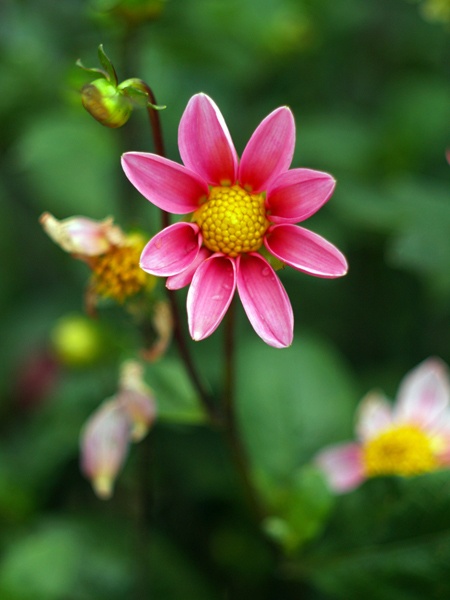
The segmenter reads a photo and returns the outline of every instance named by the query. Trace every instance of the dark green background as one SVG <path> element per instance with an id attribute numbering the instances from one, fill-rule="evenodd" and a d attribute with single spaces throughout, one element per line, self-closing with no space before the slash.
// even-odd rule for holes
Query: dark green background
<path id="1" fill-rule="evenodd" d="M 101 3 L 72 0 L 3 0 L 0 6 L 0 311 L 0 395 L 0 597 L 4 600 L 246 599 L 381 600 L 449 599 L 450 595 L 450 478 L 447 472 L 409 480 L 372 480 L 355 492 L 335 500 L 308 461 L 324 445 L 351 438 L 354 405 L 371 387 L 383 388 L 392 399 L 404 373 L 432 354 L 450 362 L 450 168 L 444 157 L 450 134 L 450 36 L 443 25 L 424 22 L 417 5 L 400 0 L 169 0 L 159 19 L 127 28 L 123 20 L 100 15 Z M 177 124 L 192 93 L 207 92 L 222 109 L 239 154 L 261 119 L 277 106 L 288 104 L 296 115 L 297 141 L 293 165 L 328 171 L 337 179 L 337 189 L 328 204 L 305 224 L 337 245 L 349 259 L 350 273 L 340 280 L 319 280 L 288 268 L 280 274 L 293 305 L 296 320 L 294 346 L 281 352 L 268 347 L 254 334 L 240 307 L 238 315 L 238 415 L 257 485 L 272 515 L 261 534 L 247 508 L 225 444 L 218 434 L 198 423 L 194 397 L 173 348 L 166 359 L 148 369 L 147 380 L 155 388 L 162 418 L 146 441 L 133 449 L 111 502 L 98 501 L 78 470 L 78 433 L 87 416 L 116 388 L 119 361 L 134 352 L 138 337 L 119 309 L 105 308 L 98 325 L 106 349 L 98 361 L 81 369 L 64 364 L 52 348 L 51 335 L 60 316 L 81 312 L 88 271 L 53 244 L 38 226 L 38 216 L 47 209 L 58 218 L 81 214 L 100 219 L 112 214 L 123 227 L 137 227 L 151 235 L 160 229 L 158 212 L 130 186 L 120 168 L 120 153 L 129 150 L 153 151 L 145 111 L 137 109 L 124 129 L 104 129 L 82 109 L 79 91 L 88 78 L 74 66 L 77 59 L 98 68 L 96 48 L 102 42 L 121 79 L 144 78 L 167 109 L 161 113 L 168 156 L 178 161 Z M 210 389 L 221 390 L 222 329 L 193 349 Z"/>

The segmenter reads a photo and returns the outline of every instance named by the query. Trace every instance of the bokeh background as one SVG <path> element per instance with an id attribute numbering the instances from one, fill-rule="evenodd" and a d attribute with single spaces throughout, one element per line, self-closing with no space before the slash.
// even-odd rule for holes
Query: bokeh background
<path id="1" fill-rule="evenodd" d="M 444 0 L 414 3 L 403 0 L 110 0 L 4 0 L 0 5 L 0 312 L 0 599 L 5 600 L 195 600 L 235 599 L 376 600 L 446 599 L 450 597 L 450 473 L 444 472 L 409 480 L 378 479 L 336 500 L 310 462 L 317 449 L 352 436 L 353 411 L 359 399 L 371 388 L 382 388 L 392 399 L 404 373 L 432 354 L 450 362 L 450 168 L 444 157 L 450 142 L 450 8 Z M 95 322 L 83 315 L 83 295 L 89 272 L 50 241 L 37 222 L 42 211 L 51 211 L 58 219 L 80 214 L 99 219 L 112 214 L 118 223 L 154 234 L 161 224 L 157 211 L 131 187 L 121 171 L 119 157 L 126 150 L 153 151 L 145 110 L 136 110 L 125 128 L 103 129 L 81 106 L 80 89 L 89 79 L 74 63 L 80 57 L 85 65 L 98 67 L 96 49 L 102 42 L 121 79 L 144 78 L 166 109 L 161 115 L 168 156 L 178 161 L 177 126 L 188 99 L 199 90 L 208 93 L 222 109 L 239 154 L 261 119 L 277 106 L 289 104 L 296 118 L 297 142 L 293 165 L 331 172 L 338 181 L 333 198 L 306 225 L 336 244 L 349 258 L 350 274 L 339 280 L 320 280 L 286 268 L 281 274 L 296 317 L 294 345 L 280 352 L 262 344 L 238 308 L 238 410 L 240 427 L 257 485 L 272 514 L 260 531 L 246 504 L 226 446 L 218 433 L 206 426 L 175 349 L 147 370 L 147 381 L 155 390 L 162 417 L 146 440 L 133 448 L 112 500 L 99 501 L 79 471 L 78 434 L 83 423 L 102 400 L 116 391 L 118 363 L 135 351 L 140 341 L 130 319 L 117 307 L 106 305 Z M 221 390 L 222 327 L 211 338 L 192 347 L 204 379 L 213 391 Z"/>

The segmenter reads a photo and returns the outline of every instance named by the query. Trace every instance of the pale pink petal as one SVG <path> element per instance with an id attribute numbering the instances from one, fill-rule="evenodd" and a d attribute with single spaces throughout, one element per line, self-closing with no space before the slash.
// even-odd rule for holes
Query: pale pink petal
<path id="1" fill-rule="evenodd" d="M 164 229 L 153 237 L 146 245 L 141 255 L 140 262 L 140 267 L 148 273 L 158 276 L 166 276 L 175 275 L 181 272 L 187 268 L 193 263 L 197 256 L 202 243 L 202 237 L 199 231 L 199 227 L 194 223 L 179 222 Z"/>
<path id="2" fill-rule="evenodd" d="M 362 451 L 360 445 L 356 443 L 347 443 L 326 448 L 316 455 L 315 462 L 323 471 L 328 481 L 330 488 L 337 493 L 342 493 L 350 491 L 358 487 L 365 479 L 364 470 L 362 462 Z"/>
<path id="3" fill-rule="evenodd" d="M 187 307 L 189 330 L 192 338 L 196 341 L 206 338 L 213 333 L 220 323 L 230 305 L 236 286 L 236 269 L 234 260 L 219 254 L 215 254 L 201 264 L 195 272 L 187 297 Z"/>
<path id="4" fill-rule="evenodd" d="M 150 153 L 134 152 L 128 152 L 122 156 L 122 167 L 129 180 L 145 198 L 161 209 L 174 214 L 187 214 L 197 209 L 201 199 L 207 197 L 209 188 L 205 180 L 185 167 L 165 158 Z"/>
<path id="5" fill-rule="evenodd" d="M 264 240 L 265 245 L 269 252 L 283 262 L 299 270 L 319 277 L 330 278 L 340 277 L 347 273 L 348 267 L 346 259 L 338 249 L 322 237 L 301 227 L 291 224 L 279 224 L 270 228 Z"/>
<path id="6" fill-rule="evenodd" d="M 292 308 L 287 294 L 279 279 L 270 265 L 261 255 L 254 253 L 240 255 L 238 259 L 237 268 L 237 286 L 239 295 L 248 318 L 255 331 L 268 345 L 278 348 L 282 348 L 290 346 L 292 342 L 294 321 Z"/>
<path id="7" fill-rule="evenodd" d="M 312 215 L 322 207 L 332 195 L 336 183 L 332 176 L 323 172 L 307 169 L 292 169 L 279 175 L 271 184 L 267 191 L 267 206 L 270 211 L 269 220 L 275 223 L 297 223 L 306 219 Z"/>
<path id="8" fill-rule="evenodd" d="M 193 96 L 189 102 L 180 121 L 178 139 L 180 155 L 185 165 L 204 179 L 213 186 L 224 185 L 233 185 L 237 180 L 238 157 L 224 119 L 216 104 L 206 95 L 201 93 Z"/>
<path id="9" fill-rule="evenodd" d="M 356 432 L 360 440 L 364 442 L 372 438 L 384 430 L 388 429 L 392 424 L 392 406 L 380 392 L 372 391 L 363 398 L 359 404 L 356 415 Z"/>
<path id="10" fill-rule="evenodd" d="M 169 277 L 166 282 L 166 287 L 171 290 L 177 290 L 182 288 L 190 284 L 195 273 L 200 264 L 205 260 L 212 254 L 211 251 L 204 247 L 202 247 L 199 252 L 196 258 L 190 266 L 180 273 Z"/>
<path id="11" fill-rule="evenodd" d="M 243 153 L 240 165 L 238 178 L 241 186 L 249 191 L 258 192 L 266 190 L 271 182 L 281 173 L 288 170 L 293 158 L 295 143 L 295 123 L 291 110 L 287 107 L 280 107 L 268 115 L 255 130 Z"/>
<path id="12" fill-rule="evenodd" d="M 128 452 L 131 424 L 127 414 L 114 396 L 112 399 L 103 402 L 101 406 L 91 415 L 84 426 L 80 436 L 81 458 L 81 470 L 91 481 L 97 495 L 105 500 L 111 497 L 116 477 L 122 468 Z"/>
<path id="13" fill-rule="evenodd" d="M 396 421 L 408 423 L 413 422 L 425 427 L 435 425 L 449 404 L 450 386 L 447 366 L 439 358 L 431 358 L 426 360 L 407 374 L 401 382 L 397 398 L 396 415 Z"/>
<path id="14" fill-rule="evenodd" d="M 439 462 L 439 464 L 446 467 L 450 467 L 450 416 L 446 410 L 444 416 L 438 420 L 434 428 L 427 427 L 427 432 L 432 435 L 432 443 L 435 456 Z"/>

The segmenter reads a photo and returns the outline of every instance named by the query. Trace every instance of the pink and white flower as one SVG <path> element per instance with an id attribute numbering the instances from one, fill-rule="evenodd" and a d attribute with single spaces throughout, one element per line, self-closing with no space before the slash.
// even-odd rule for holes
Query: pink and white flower
<path id="1" fill-rule="evenodd" d="M 355 428 L 358 441 L 328 447 L 319 452 L 315 460 L 324 473 L 332 490 L 339 494 L 356 488 L 367 478 L 386 475 L 414 476 L 450 466 L 450 385 L 447 365 L 437 358 L 429 358 L 405 376 L 400 385 L 396 403 L 393 407 L 380 392 L 371 392 L 362 400 L 357 411 Z"/>
<path id="2" fill-rule="evenodd" d="M 103 255 L 109 251 L 113 246 L 121 246 L 125 244 L 125 236 L 120 227 L 113 224 L 113 218 L 109 217 L 102 221 L 98 221 L 82 216 L 75 216 L 60 221 L 48 212 L 42 214 L 39 220 L 44 229 L 51 239 L 65 251 L 81 257 L 91 257 Z"/>
<path id="3" fill-rule="evenodd" d="M 91 482 L 94 490 L 99 498 L 108 499 L 112 496 L 116 478 L 124 466 L 128 454 L 130 443 L 141 441 L 155 422 L 157 410 L 154 396 L 152 391 L 146 384 L 143 377 L 144 367 L 140 361 L 128 360 L 121 364 L 119 383 L 119 388 L 116 394 L 102 403 L 87 420 L 80 435 L 81 465 L 82 472 Z"/>
<path id="4" fill-rule="evenodd" d="M 295 225 L 311 216 L 330 198 L 336 183 L 329 174 L 304 168 L 288 170 L 293 157 L 295 142 L 295 125 L 292 113 L 288 107 L 280 107 L 267 116 L 256 129 L 239 160 L 224 119 L 215 103 L 205 93 L 191 97 L 180 123 L 178 141 L 184 166 L 153 154 L 129 151 L 122 158 L 123 168 L 131 183 L 150 201 L 163 210 L 179 215 L 193 213 L 191 222 L 179 222 L 164 229 L 150 240 L 141 255 L 141 268 L 150 274 L 168 277 L 167 288 L 178 289 L 191 283 L 187 300 L 189 329 L 193 340 L 201 340 L 213 333 L 223 318 L 237 289 L 245 311 L 256 333 L 267 343 L 275 347 L 290 346 L 293 336 L 293 312 L 285 290 L 269 262 L 257 251 L 264 247 L 272 256 L 296 269 L 319 277 L 332 278 L 344 275 L 348 267 L 344 256 L 330 243 L 315 233 Z"/>
<path id="5" fill-rule="evenodd" d="M 131 433 L 131 423 L 127 412 L 122 405 L 114 397 L 103 402 L 101 406 L 92 414 L 84 426 L 80 436 L 81 458 L 81 469 L 84 474 L 91 482 L 95 492 L 101 499 L 108 499 L 112 496 L 115 479 L 123 467 L 128 453 Z"/>

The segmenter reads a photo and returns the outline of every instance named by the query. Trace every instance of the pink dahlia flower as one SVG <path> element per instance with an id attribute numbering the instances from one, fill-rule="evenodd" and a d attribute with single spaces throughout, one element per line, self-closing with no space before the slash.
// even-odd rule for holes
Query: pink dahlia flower
<path id="1" fill-rule="evenodd" d="M 361 402 L 357 412 L 356 427 L 357 441 L 338 445 L 326 448 L 317 455 L 316 462 L 322 469 L 332 490 L 340 494 L 358 487 L 366 478 L 390 475 L 415 476 L 450 466 L 450 412 L 449 408 L 450 388 L 448 369 L 443 362 L 435 358 L 430 358 L 408 373 L 401 383 L 396 403 L 393 407 L 380 393 L 371 392 Z"/>
<path id="2" fill-rule="evenodd" d="M 347 263 L 343 255 L 330 243 L 315 233 L 295 225 L 312 215 L 330 198 L 336 183 L 329 174 L 308 169 L 289 169 L 295 147 L 295 124 L 290 108 L 280 107 L 263 120 L 252 136 L 239 160 L 224 119 L 215 103 L 206 94 L 197 94 L 191 98 L 182 117 L 179 128 L 179 150 L 185 166 L 153 154 L 134 152 L 126 153 L 122 159 L 123 168 L 131 183 L 149 200 L 161 209 L 176 214 L 194 213 L 189 222 L 179 222 L 164 229 L 150 240 L 141 255 L 141 268 L 150 274 L 168 277 L 167 284 L 168 289 L 179 289 L 191 283 L 187 299 L 189 330 L 194 341 L 206 338 L 218 327 L 232 300 L 236 287 L 247 315 L 257 334 L 267 343 L 275 347 L 290 346 L 293 336 L 293 312 L 286 292 L 270 264 L 258 251 L 264 246 L 271 255 L 298 270 L 321 277 L 334 278 L 347 273 Z"/>

